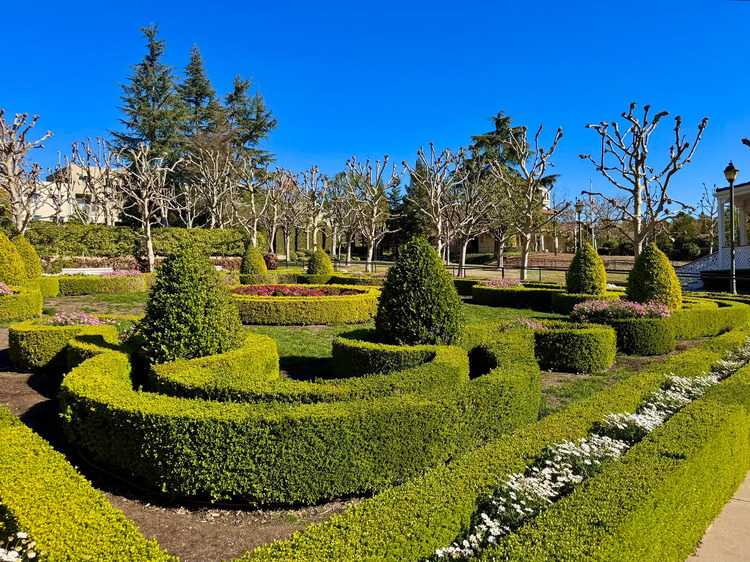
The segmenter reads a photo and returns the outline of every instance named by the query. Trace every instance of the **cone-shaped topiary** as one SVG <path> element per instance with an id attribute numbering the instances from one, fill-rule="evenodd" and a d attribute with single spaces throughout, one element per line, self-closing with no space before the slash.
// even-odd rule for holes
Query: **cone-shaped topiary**
<path id="1" fill-rule="evenodd" d="M 203 252 L 190 243 L 181 246 L 161 264 L 158 270 L 156 280 L 148 299 L 145 316 L 140 324 L 139 331 L 143 339 L 142 351 L 151 363 L 160 363 L 181 358 L 194 358 L 222 353 L 241 345 L 243 331 L 236 304 L 228 289 L 222 282 L 219 274 Z"/>
<path id="2" fill-rule="evenodd" d="M 255 247 L 250 244 L 248 244 L 242 259 L 240 270 L 241 275 L 268 274 L 267 266 L 262 253 Z"/>
<path id="3" fill-rule="evenodd" d="M 680 309 L 682 305 L 682 292 L 679 280 L 667 257 L 655 244 L 651 243 L 644 248 L 640 255 L 636 260 L 628 278 L 626 293 L 628 299 L 637 302 L 657 301 L 662 303 L 672 310 Z"/>
<path id="4" fill-rule="evenodd" d="M 580 294 L 603 295 L 606 291 L 606 273 L 603 261 L 591 244 L 585 243 L 576 253 L 569 267 L 567 277 L 567 293 Z"/>
<path id="5" fill-rule="evenodd" d="M 25 277 L 28 279 L 39 279 L 42 275 L 42 266 L 41 261 L 35 249 L 23 235 L 17 235 L 12 241 L 16 248 L 23 262 L 25 270 Z"/>
<path id="6" fill-rule="evenodd" d="M 0 281 L 8 285 L 19 285 L 26 277 L 26 270 L 22 259 L 16 247 L 6 235 L 0 232 Z"/>
<path id="7" fill-rule="evenodd" d="M 324 250 L 318 249 L 317 251 L 313 252 L 308 263 L 307 269 L 307 273 L 313 275 L 327 275 L 335 273 L 331 260 Z"/>
<path id="8" fill-rule="evenodd" d="M 417 237 L 404 246 L 395 264 L 388 272 L 380 299 L 375 323 L 376 335 L 379 342 L 406 345 L 435 344 L 450 344 L 458 337 L 461 323 L 461 302 L 452 279 L 437 253 L 426 240 Z"/>

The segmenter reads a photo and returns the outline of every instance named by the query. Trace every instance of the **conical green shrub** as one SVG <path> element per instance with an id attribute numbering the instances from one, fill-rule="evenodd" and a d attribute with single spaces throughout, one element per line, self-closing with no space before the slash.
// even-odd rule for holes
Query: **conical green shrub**
<path id="1" fill-rule="evenodd" d="M 606 273 L 603 261 L 591 244 L 585 243 L 576 253 L 569 267 L 567 276 L 566 287 L 568 293 L 578 294 L 603 295 L 606 291 Z"/>
<path id="2" fill-rule="evenodd" d="M 307 266 L 307 273 L 311 275 L 329 275 L 334 273 L 333 265 L 327 253 L 323 249 L 318 249 L 312 254 Z"/>
<path id="3" fill-rule="evenodd" d="M 25 270 L 25 277 L 28 279 L 37 279 L 42 276 L 42 266 L 41 261 L 35 249 L 24 236 L 19 234 L 18 236 L 14 237 L 12 241 L 16 248 L 23 262 Z"/>
<path id="4" fill-rule="evenodd" d="M 139 327 L 139 332 L 143 339 L 142 352 L 151 363 L 160 363 L 181 358 L 193 358 L 223 353 L 241 345 L 243 331 L 236 303 L 206 255 L 192 244 L 187 244 L 180 247 L 162 263 L 157 272 L 156 280 L 148 299 L 145 316 Z"/>
<path id="5" fill-rule="evenodd" d="M 671 310 L 681 309 L 682 303 L 682 292 L 679 280 L 667 257 L 655 244 L 651 243 L 646 246 L 636 260 L 628 278 L 626 293 L 628 299 L 637 302 L 645 302 L 654 301 L 661 302 Z"/>
<path id="6" fill-rule="evenodd" d="M 437 253 L 426 240 L 417 237 L 403 247 L 395 264 L 388 272 L 383 288 L 375 321 L 376 337 L 382 343 L 409 345 L 432 344 L 450 344 L 458 338 L 462 317 L 461 302 L 452 279 Z"/>
<path id="7" fill-rule="evenodd" d="M 26 277 L 26 270 L 23 260 L 16 247 L 6 235 L 0 232 L 0 281 L 8 285 L 19 285 Z"/>
<path id="8" fill-rule="evenodd" d="M 248 275 L 267 274 L 268 272 L 267 266 L 262 254 L 258 249 L 250 244 L 248 244 L 242 259 L 240 270 L 240 275 Z"/>

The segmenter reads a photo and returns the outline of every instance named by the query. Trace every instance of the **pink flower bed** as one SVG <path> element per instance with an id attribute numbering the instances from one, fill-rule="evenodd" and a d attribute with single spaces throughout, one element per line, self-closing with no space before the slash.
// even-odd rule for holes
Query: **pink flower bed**
<path id="1" fill-rule="evenodd" d="M 639 303 L 621 300 L 606 301 L 602 300 L 592 300 L 575 305 L 571 315 L 576 320 L 582 322 L 605 322 L 609 320 L 636 318 L 670 318 L 670 311 L 664 304 L 654 301 L 646 303 Z"/>
<path id="2" fill-rule="evenodd" d="M 56 326 L 85 325 L 102 325 L 106 324 L 100 319 L 82 312 L 78 313 L 70 314 L 57 314 L 50 320 L 50 324 Z"/>
<path id="3" fill-rule="evenodd" d="M 338 296 L 357 295 L 358 291 L 333 287 L 319 287 L 311 288 L 299 285 L 246 285 L 231 289 L 231 293 L 242 295 L 258 296 L 281 297 Z"/>
<path id="4" fill-rule="evenodd" d="M 11 295 L 15 293 L 5 284 L 6 283 L 1 282 L 0 283 L 0 295 Z"/>
<path id="5" fill-rule="evenodd" d="M 480 281 L 479 285 L 488 287 L 497 288 L 513 288 L 522 287 L 522 284 L 519 280 L 510 278 L 500 278 L 498 279 L 493 279 Z"/>
<path id="6" fill-rule="evenodd" d="M 106 272 L 101 274 L 101 277 L 106 278 L 132 277 L 137 277 L 141 275 L 141 271 L 134 269 L 128 270 L 115 270 L 111 272 Z"/>

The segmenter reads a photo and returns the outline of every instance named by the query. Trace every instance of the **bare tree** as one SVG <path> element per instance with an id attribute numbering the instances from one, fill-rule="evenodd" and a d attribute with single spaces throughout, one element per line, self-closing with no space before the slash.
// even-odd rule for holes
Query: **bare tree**
<path id="1" fill-rule="evenodd" d="M 20 233 L 25 233 L 31 220 L 44 203 L 45 197 L 45 187 L 40 178 L 42 169 L 39 165 L 28 161 L 30 151 L 35 148 L 43 148 L 42 142 L 53 135 L 49 130 L 43 137 L 35 141 L 27 141 L 27 136 L 38 120 L 38 115 L 33 116 L 31 122 L 28 122 L 28 113 L 16 114 L 13 121 L 9 123 L 5 119 L 5 110 L 0 108 L 0 187 L 8 193 L 13 224 Z"/>
<path id="2" fill-rule="evenodd" d="M 647 163 L 647 158 L 651 136 L 662 118 L 670 114 L 666 111 L 659 112 L 650 120 L 649 115 L 650 105 L 644 106 L 642 122 L 634 115 L 635 103 L 631 103 L 629 111 L 621 115 L 630 126 L 622 133 L 617 122 L 586 125 L 594 130 L 601 136 L 601 150 L 596 159 L 589 155 L 580 155 L 582 159 L 590 161 L 601 174 L 617 188 L 625 192 L 627 197 L 625 205 L 619 208 L 630 229 L 620 229 L 633 244 L 635 256 L 639 256 L 646 237 L 656 231 L 657 225 L 691 207 L 668 196 L 668 188 L 673 175 L 690 161 L 709 120 L 705 117 L 698 126 L 698 131 L 692 146 L 681 133 L 681 116 L 675 117 L 675 140 L 669 150 L 669 157 L 666 163 L 658 168 Z M 597 194 L 616 205 L 616 199 Z"/>
<path id="3" fill-rule="evenodd" d="M 107 226 L 113 226 L 120 216 L 124 202 L 121 195 L 120 184 L 122 183 L 123 173 L 117 154 L 110 149 L 104 139 L 97 137 L 94 142 L 90 137 L 84 143 L 73 143 L 72 152 L 73 156 L 71 164 L 81 168 L 81 174 L 79 178 L 83 183 L 83 198 L 85 202 L 82 208 L 74 206 L 83 221 L 89 224 L 99 222 L 101 218 Z"/>
<path id="4" fill-rule="evenodd" d="M 236 191 L 236 187 L 239 182 L 241 170 L 233 154 L 226 151 L 199 146 L 192 149 L 184 161 L 184 166 L 189 176 L 188 182 L 193 184 L 200 194 L 200 198 L 205 205 L 205 210 L 208 216 L 208 228 L 225 228 L 228 216 L 227 210 L 231 207 L 230 196 Z"/>
<path id="5" fill-rule="evenodd" d="M 47 198 L 48 204 L 53 208 L 53 220 L 56 222 L 62 222 L 64 217 L 63 213 L 68 205 L 75 210 L 76 203 L 74 193 L 74 179 L 69 156 L 58 152 L 58 162 L 53 169 L 52 180 L 51 184 L 47 187 Z"/>
<path id="6" fill-rule="evenodd" d="M 348 172 L 346 176 L 346 193 L 353 209 L 357 224 L 357 229 L 367 247 L 366 272 L 372 272 L 372 262 L 377 246 L 389 232 L 388 220 L 391 216 L 389 192 L 398 187 L 402 173 L 397 175 L 395 163 L 389 177 L 385 178 L 388 165 L 388 155 L 385 155 L 382 163 L 377 159 L 374 168 L 368 158 L 365 163 L 357 162 L 355 156 L 347 162 Z"/>
<path id="7" fill-rule="evenodd" d="M 417 153 L 418 162 L 422 165 L 412 169 L 405 160 L 402 164 L 412 177 L 412 181 L 418 183 L 419 198 L 408 198 L 418 210 L 426 216 L 432 226 L 436 239 L 436 248 L 441 257 L 445 246 L 449 244 L 451 238 L 447 231 L 446 218 L 450 208 L 454 204 L 449 195 L 453 186 L 462 184 L 466 179 L 469 171 L 464 167 L 465 157 L 465 149 L 461 149 L 456 153 L 452 153 L 448 148 L 438 155 L 435 150 L 434 143 L 430 142 L 430 148 L 429 155 L 425 153 L 422 146 Z"/>
<path id="8" fill-rule="evenodd" d="M 291 250 L 291 236 L 301 224 L 305 223 L 305 201 L 299 186 L 298 177 L 287 170 L 281 169 L 274 175 L 274 181 L 273 186 L 276 191 L 275 198 L 276 196 L 280 210 L 278 226 L 281 228 L 284 239 L 285 256 L 288 263 Z"/>
<path id="9" fill-rule="evenodd" d="M 543 128 L 542 124 L 535 134 L 533 148 L 527 141 L 527 127 L 518 128 L 517 133 L 509 136 L 508 141 L 509 147 L 517 156 L 517 165 L 511 168 L 497 161 L 491 162 L 490 171 L 501 182 L 505 189 L 510 212 L 516 219 L 515 227 L 520 238 L 521 260 L 521 280 L 526 279 L 526 275 L 533 236 L 539 232 L 559 214 L 560 210 L 545 209 L 545 201 L 552 186 L 546 173 L 548 167 L 554 166 L 549 160 L 562 136 L 562 127 L 558 128 L 550 148 L 546 150 L 540 146 L 539 139 Z"/>
<path id="10" fill-rule="evenodd" d="M 179 161 L 171 166 L 166 166 L 164 155 L 154 156 L 149 145 L 142 144 L 136 149 L 123 150 L 123 155 L 131 163 L 128 172 L 124 174 L 121 186 L 125 201 L 123 208 L 123 214 L 139 225 L 143 239 L 145 243 L 149 271 L 153 273 L 155 256 L 153 248 L 152 227 L 159 224 L 163 212 L 173 207 L 167 179 Z"/>
<path id="11" fill-rule="evenodd" d="M 713 253 L 714 249 L 714 239 L 716 235 L 718 224 L 718 203 L 714 193 L 716 189 L 715 184 L 713 190 L 709 189 L 705 183 L 703 183 L 703 191 L 698 206 L 701 212 L 701 219 L 709 236 L 709 253 Z"/>
<path id="12" fill-rule="evenodd" d="M 272 218 L 269 224 L 270 229 L 268 242 L 270 252 L 274 253 L 275 233 L 277 229 L 278 205 L 275 205 L 275 200 L 268 188 L 270 177 L 267 165 L 264 169 L 259 169 L 254 161 L 249 157 L 243 157 L 238 164 L 238 169 L 240 180 L 235 186 L 235 190 L 230 196 L 236 222 L 241 225 L 250 236 L 252 245 L 258 247 L 258 232 L 263 217 L 270 214 Z"/>
<path id="13" fill-rule="evenodd" d="M 328 177 L 320 173 L 317 166 L 312 166 L 310 170 L 306 171 L 301 174 L 301 189 L 304 196 L 305 206 L 305 213 L 307 217 L 307 231 L 312 233 L 313 247 L 314 251 L 318 249 L 317 235 L 324 226 L 324 220 L 326 216 L 326 209 L 328 202 L 327 198 L 328 192 Z"/>

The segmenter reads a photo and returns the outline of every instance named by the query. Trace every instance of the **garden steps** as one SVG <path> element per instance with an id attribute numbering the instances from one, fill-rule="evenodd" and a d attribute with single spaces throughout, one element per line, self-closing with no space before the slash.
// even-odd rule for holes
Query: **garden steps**
<path id="1" fill-rule="evenodd" d="M 750 558 L 750 472 L 730 501 L 726 504 L 721 512 L 710 526 L 693 554 L 688 558 L 688 562 L 747 562 Z"/>

